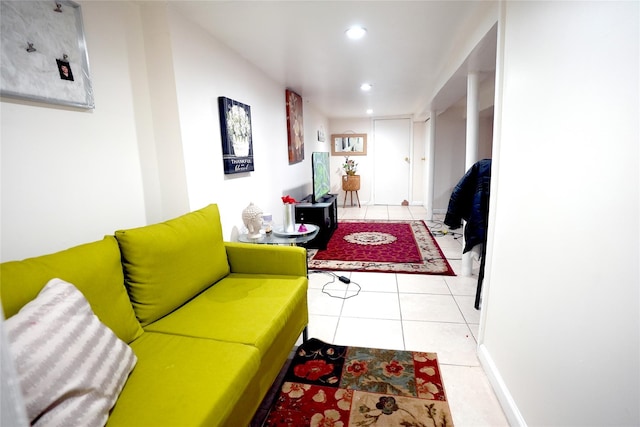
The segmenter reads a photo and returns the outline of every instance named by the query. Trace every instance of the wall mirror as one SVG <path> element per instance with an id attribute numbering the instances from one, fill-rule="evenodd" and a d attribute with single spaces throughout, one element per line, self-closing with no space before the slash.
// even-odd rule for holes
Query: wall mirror
<path id="1" fill-rule="evenodd" d="M 334 156 L 347 155 L 351 156 L 366 155 L 367 149 L 367 134 L 332 134 L 331 139 L 331 154 Z"/>

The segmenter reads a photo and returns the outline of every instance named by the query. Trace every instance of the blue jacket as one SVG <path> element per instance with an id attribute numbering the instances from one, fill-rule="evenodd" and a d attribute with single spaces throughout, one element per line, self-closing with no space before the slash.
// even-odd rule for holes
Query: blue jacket
<path id="1" fill-rule="evenodd" d="M 458 229 L 462 224 L 461 220 L 467 221 L 464 229 L 465 245 L 463 249 L 463 254 L 469 251 L 478 244 L 485 243 L 487 230 L 491 172 L 491 159 L 484 159 L 474 164 L 466 173 L 458 183 L 452 192 L 444 222 L 448 226 L 452 229 Z"/>

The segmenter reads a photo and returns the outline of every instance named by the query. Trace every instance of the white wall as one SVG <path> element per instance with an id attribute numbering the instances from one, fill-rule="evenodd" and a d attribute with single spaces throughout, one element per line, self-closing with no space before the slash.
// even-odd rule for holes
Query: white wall
<path id="1" fill-rule="evenodd" d="M 97 109 L 88 111 L 3 99 L 1 107 L 1 260 L 8 260 L 40 255 L 101 238 L 117 229 L 139 226 L 168 219 L 211 203 L 219 203 L 225 238 L 231 238 L 233 227 L 242 227 L 241 211 L 252 201 L 264 210 L 272 212 L 276 221 L 281 219 L 281 195 L 290 193 L 298 199 L 311 192 L 311 151 L 329 151 L 328 142 L 317 142 L 317 129 L 328 129 L 328 119 L 304 102 L 305 161 L 288 165 L 284 87 L 269 79 L 248 63 L 176 13 L 166 3 L 98 2 L 81 2 Z M 218 96 L 226 96 L 252 106 L 255 173 L 223 175 L 217 100 Z"/>
<path id="2" fill-rule="evenodd" d="M 183 17 L 169 6 L 169 28 L 171 39 L 182 146 L 184 157 L 189 204 L 192 211 L 210 203 L 218 203 L 225 238 L 231 238 L 234 227 L 242 228 L 241 212 L 251 201 L 265 212 L 271 212 L 276 223 L 282 221 L 282 195 L 288 194 L 298 200 L 311 193 L 312 172 L 311 167 L 311 152 L 316 151 L 329 151 L 328 139 L 323 143 L 317 141 L 317 130 L 328 127 L 327 119 L 306 101 L 303 108 L 305 159 L 301 162 L 289 166 L 287 147 L 285 88 L 267 77 L 255 67 L 212 37 L 202 29 Z M 224 96 L 251 106 L 253 151 L 255 172 L 224 175 L 218 104 L 218 96 Z"/>
<path id="3" fill-rule="evenodd" d="M 155 216 L 148 215 L 148 219 L 159 221 L 187 213 L 190 209 L 186 186 L 186 168 L 182 143 L 177 96 L 175 70 L 176 66 L 173 55 L 172 35 L 169 29 L 169 18 L 166 4 L 146 2 L 140 4 L 143 30 L 147 79 L 149 91 L 149 111 L 152 115 L 153 139 L 149 141 L 139 141 L 145 150 L 141 157 L 143 168 L 146 172 L 143 176 L 145 187 L 156 179 L 158 183 L 157 201 L 147 197 L 147 201 L 155 204 L 147 207 L 149 213 L 158 210 Z"/>
<path id="4" fill-rule="evenodd" d="M 498 389 L 513 424 L 569 426 L 604 425 L 627 426 L 640 425 L 639 276 L 639 107 L 639 2 L 505 2 L 500 23 L 499 52 L 494 159 L 485 299 L 480 338 L 480 352 L 483 364 Z"/>
<path id="5" fill-rule="evenodd" d="M 304 106 L 305 147 L 305 162 L 308 162 L 308 168 L 307 172 L 311 175 L 311 158 L 313 152 L 331 152 L 329 126 L 329 119 L 311 104 L 305 101 Z M 335 170 L 332 169 L 331 184 L 330 194 L 337 194 L 340 185 L 336 180 Z M 307 185 L 305 193 L 306 196 L 312 192 L 312 181 L 309 174 L 309 181 L 304 184 Z M 324 130 L 325 137 L 324 141 L 318 141 L 318 130 Z M 295 197 L 299 199 L 301 196 L 296 194 Z"/>
<path id="6" fill-rule="evenodd" d="M 435 213 L 445 213 L 447 209 L 450 197 L 453 189 L 465 172 L 465 153 L 466 125 L 462 110 L 453 108 L 438 115 L 436 119 L 436 130 L 433 209 Z"/>
<path id="7" fill-rule="evenodd" d="M 479 2 L 474 2 L 475 12 L 469 16 L 468 22 L 464 25 L 462 25 L 459 33 L 453 35 L 453 39 L 450 43 L 451 47 L 438 74 L 438 79 L 432 96 L 432 100 L 437 98 L 439 93 L 445 88 L 456 75 L 461 72 L 465 75 L 469 71 L 466 62 L 478 44 L 492 29 L 496 24 L 500 2 L 496 1 L 481 1 Z M 479 92 L 481 107 L 484 97 L 484 81 Z M 446 108 L 446 106 L 440 105 L 432 105 L 428 108 Z"/>
<path id="8" fill-rule="evenodd" d="M 87 2 L 82 5 L 96 107 L 93 111 L 71 109 L 57 106 L 2 99 L 0 106 L 1 187 L 0 258 L 4 260 L 18 259 L 63 249 L 73 245 L 100 239 L 106 234 L 112 234 L 115 229 L 132 226 L 145 222 L 146 214 L 138 138 L 150 134 L 148 113 L 136 105 L 135 94 L 145 90 L 133 85 L 140 78 L 139 71 L 145 67 L 138 8 L 125 2 Z"/>
<path id="9" fill-rule="evenodd" d="M 436 130 L 434 192 L 433 208 L 436 213 L 445 213 L 454 188 L 466 172 L 465 166 L 466 134 L 466 109 L 459 107 L 452 107 L 437 116 Z M 492 157 L 493 127 L 493 115 L 489 116 L 480 116 L 479 121 L 478 160 Z"/>
<path id="10" fill-rule="evenodd" d="M 292 165 L 288 165 L 285 98 L 285 88 L 271 80 L 243 59 L 213 38 L 203 30 L 174 11 L 170 14 L 170 28 L 172 40 L 180 125 L 186 167 L 189 202 L 192 211 L 213 202 L 219 204 L 225 237 L 230 238 L 233 226 L 242 227 L 241 212 L 251 201 L 265 212 L 271 212 L 276 222 L 283 220 L 280 196 L 301 185 L 305 187 L 308 194 L 311 190 L 311 155 L 309 150 L 315 148 L 315 135 L 311 131 L 314 125 L 313 117 L 304 117 L 313 110 L 303 110 L 305 129 L 305 161 Z M 218 96 L 224 96 L 251 106 L 253 148 L 255 172 L 224 175 L 218 105 Z"/>
<path id="11" fill-rule="evenodd" d="M 479 133 L 478 156 L 479 160 L 492 158 L 493 132 L 493 124 L 494 118 L 492 112 L 494 108 L 490 108 L 491 115 L 487 116 L 481 116 L 479 120 Z"/>

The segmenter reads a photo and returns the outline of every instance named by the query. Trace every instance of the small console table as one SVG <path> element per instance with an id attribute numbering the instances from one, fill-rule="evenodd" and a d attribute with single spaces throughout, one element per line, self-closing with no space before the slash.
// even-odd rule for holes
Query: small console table
<path id="1" fill-rule="evenodd" d="M 326 249 L 329 240 L 338 226 L 337 201 L 337 195 L 329 194 L 316 203 L 311 203 L 312 197 L 309 196 L 295 205 L 295 223 L 312 224 L 319 226 L 319 232 L 315 238 L 307 242 L 300 245 L 310 249 Z"/>

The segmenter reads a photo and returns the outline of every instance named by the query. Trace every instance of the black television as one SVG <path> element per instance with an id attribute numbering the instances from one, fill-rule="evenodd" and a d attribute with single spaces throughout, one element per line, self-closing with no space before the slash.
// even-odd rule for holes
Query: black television
<path id="1" fill-rule="evenodd" d="M 317 203 L 321 201 L 323 197 L 329 193 L 330 189 L 330 163 L 329 152 L 312 152 L 312 168 L 313 182 L 312 203 Z"/>

